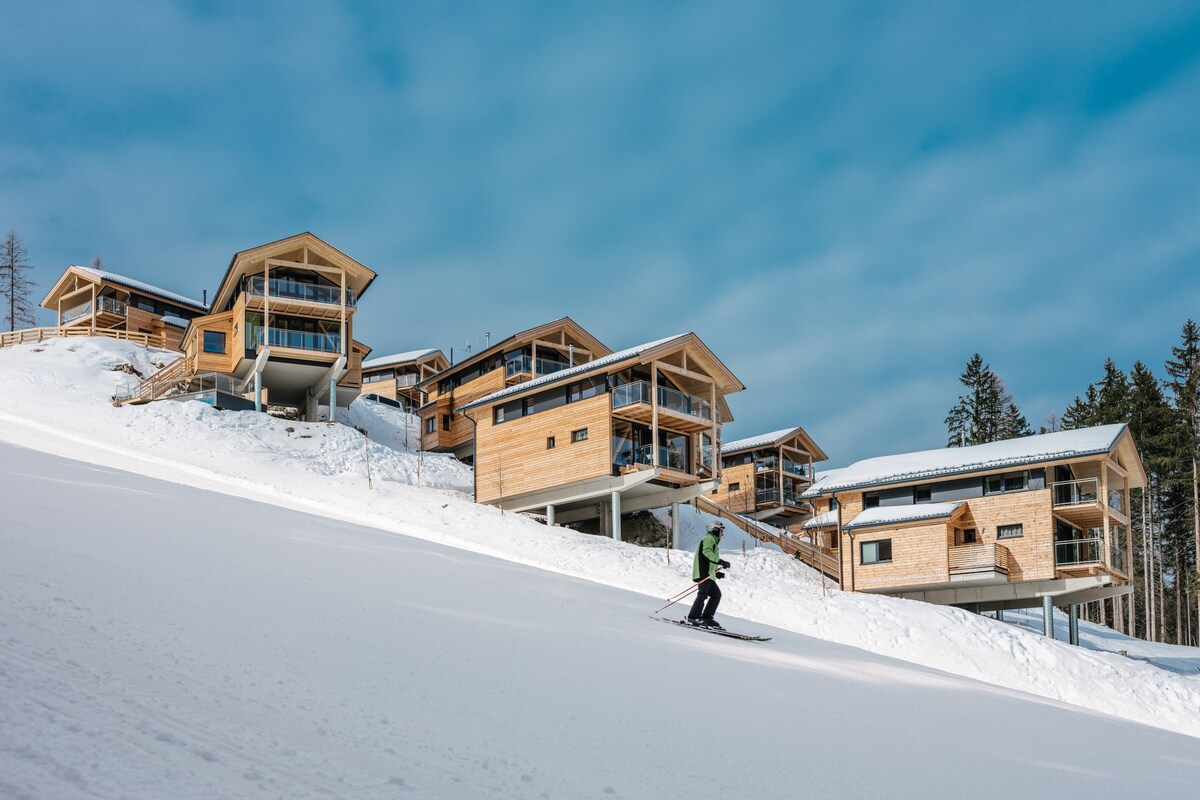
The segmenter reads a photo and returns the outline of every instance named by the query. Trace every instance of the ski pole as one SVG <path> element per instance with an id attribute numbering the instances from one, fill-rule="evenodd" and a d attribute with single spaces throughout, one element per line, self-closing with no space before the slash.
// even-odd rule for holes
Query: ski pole
<path id="1" fill-rule="evenodd" d="M 711 576 L 698 582 L 688 589 L 681 593 L 661 608 L 653 612 L 656 614 L 680 601 L 693 592 L 697 591 L 701 585 L 711 579 Z"/>

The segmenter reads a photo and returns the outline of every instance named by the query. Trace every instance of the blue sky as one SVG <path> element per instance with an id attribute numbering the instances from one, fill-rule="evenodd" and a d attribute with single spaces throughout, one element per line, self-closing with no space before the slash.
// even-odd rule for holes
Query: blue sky
<path id="1" fill-rule="evenodd" d="M 1200 315 L 1200 12 L 1195 3 L 816 4 L 780 3 L 62 3 L 7 3 L 0 39 L 0 225 L 21 232 L 43 284 L 99 252 L 109 268 L 191 295 L 213 288 L 234 251 L 309 229 L 380 272 L 357 320 L 356 335 L 382 353 L 427 346 L 457 350 L 567 313 L 615 348 L 694 329 L 743 381 L 728 437 L 802 424 L 839 464 L 870 455 L 940 446 L 962 366 L 976 350 L 1000 373 L 1035 427 L 1098 377 L 1108 355 L 1126 368 L 1139 356 L 1158 370 L 1185 319 Z"/>

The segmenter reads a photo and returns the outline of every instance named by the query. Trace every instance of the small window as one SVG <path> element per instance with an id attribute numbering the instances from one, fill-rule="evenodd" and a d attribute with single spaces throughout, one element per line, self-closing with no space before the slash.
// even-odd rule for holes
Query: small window
<path id="1" fill-rule="evenodd" d="M 1006 492 L 1022 490 L 1026 488 L 1026 477 L 1025 473 L 1015 473 L 1017 474 L 1006 475 L 1004 481 L 1004 491 Z"/>
<path id="2" fill-rule="evenodd" d="M 217 353 L 222 354 L 226 352 L 226 334 L 223 332 L 206 330 L 203 334 L 203 350 L 207 353 Z"/>
<path id="3" fill-rule="evenodd" d="M 436 430 L 436 418 L 431 416 L 426 422 L 425 429 L 427 433 L 434 433 Z"/>
<path id="4" fill-rule="evenodd" d="M 919 503 L 930 502 L 932 498 L 932 485 L 922 485 L 914 487 L 914 503 Z"/>
<path id="5" fill-rule="evenodd" d="M 733 482 L 729 484 L 729 492 L 735 492 L 740 490 L 740 482 Z"/>
<path id="6" fill-rule="evenodd" d="M 831 497 L 829 503 L 829 510 L 832 511 L 838 509 L 838 501 L 834 498 Z"/>
<path id="7" fill-rule="evenodd" d="M 999 494 L 1024 490 L 1027 486 L 1027 473 L 1022 472 L 1003 475 L 993 475 L 985 478 L 985 494 Z"/>
<path id="8" fill-rule="evenodd" d="M 976 529 L 972 528 L 970 529 L 964 529 L 962 532 L 962 544 L 972 544 L 977 542 L 977 533 Z"/>
<path id="9" fill-rule="evenodd" d="M 997 539 L 1006 539 L 1019 538 L 1023 537 L 1023 524 L 1011 524 L 998 526 L 997 531 Z"/>
<path id="10" fill-rule="evenodd" d="M 878 507 L 880 504 L 880 492 L 868 492 L 863 494 L 863 505 L 864 509 Z"/>
<path id="11" fill-rule="evenodd" d="M 452 424 L 452 415 L 446 414 L 442 416 L 442 430 L 447 432 L 451 430 Z"/>
<path id="12" fill-rule="evenodd" d="M 867 542 L 863 542 L 861 546 L 861 564 L 867 564 L 884 563 L 891 562 L 892 556 L 891 539 Z"/>
<path id="13" fill-rule="evenodd" d="M 554 449 L 556 445 L 555 436 L 551 436 L 546 438 L 546 449 Z"/>
<path id="14" fill-rule="evenodd" d="M 588 436 L 588 428 L 572 431 L 572 442 L 581 442 L 587 440 Z"/>

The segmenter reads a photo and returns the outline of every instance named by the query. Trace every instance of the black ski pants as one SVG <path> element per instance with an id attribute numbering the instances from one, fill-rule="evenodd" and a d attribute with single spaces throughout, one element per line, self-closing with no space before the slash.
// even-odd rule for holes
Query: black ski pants
<path id="1" fill-rule="evenodd" d="M 696 618 L 713 619 L 721 599 L 722 593 L 714 577 L 700 583 L 689 617 L 694 619 Z"/>

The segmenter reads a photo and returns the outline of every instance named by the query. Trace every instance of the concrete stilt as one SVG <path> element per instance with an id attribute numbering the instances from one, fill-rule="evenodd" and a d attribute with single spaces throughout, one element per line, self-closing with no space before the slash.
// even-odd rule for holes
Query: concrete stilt
<path id="1" fill-rule="evenodd" d="M 258 413 L 262 411 L 262 377 L 261 372 L 255 372 L 254 375 L 255 399 L 255 409 Z"/>
<path id="2" fill-rule="evenodd" d="M 555 523 L 555 509 L 553 505 L 548 505 L 546 508 L 546 525 L 549 527 L 554 527 Z"/>
<path id="3" fill-rule="evenodd" d="M 996 617 L 997 621 L 1004 621 L 1004 613 L 1002 609 L 996 610 Z"/>
<path id="4" fill-rule="evenodd" d="M 1079 642 L 1078 619 L 1078 604 L 1071 604 L 1068 608 L 1068 619 L 1069 641 L 1070 644 L 1078 646 Z"/>
<path id="5" fill-rule="evenodd" d="M 617 541 L 622 541 L 621 530 L 621 501 L 620 492 L 614 490 L 611 494 L 612 537 Z"/>
<path id="6" fill-rule="evenodd" d="M 336 382 L 336 378 L 330 378 L 329 385 L 329 421 L 331 422 L 335 421 L 336 413 L 336 406 L 337 398 L 336 391 L 337 387 Z"/>
<path id="7" fill-rule="evenodd" d="M 1047 594 L 1043 599 L 1044 633 L 1045 636 L 1052 639 L 1054 638 L 1053 621 L 1053 598 Z"/>
<path id="8" fill-rule="evenodd" d="M 670 544 L 673 549 L 678 549 L 680 540 L 680 503 L 676 502 L 671 504 L 671 516 L 672 520 L 671 529 L 671 540 Z"/>

